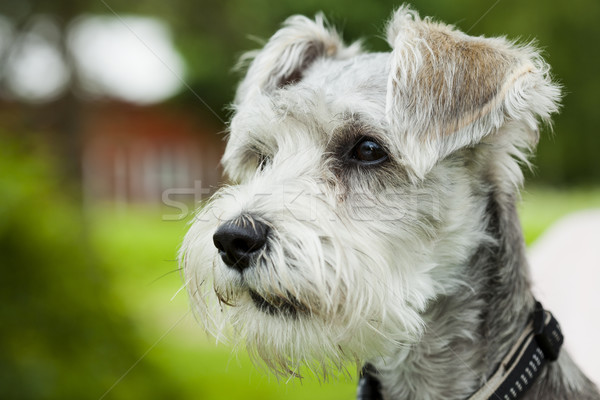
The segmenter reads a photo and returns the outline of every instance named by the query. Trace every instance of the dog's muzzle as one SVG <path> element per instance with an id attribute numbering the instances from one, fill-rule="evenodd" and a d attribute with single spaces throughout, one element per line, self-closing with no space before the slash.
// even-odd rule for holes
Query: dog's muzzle
<path id="1" fill-rule="evenodd" d="M 251 265 L 251 261 L 266 244 L 269 229 L 267 225 L 249 216 L 242 218 L 228 221 L 224 223 L 218 228 L 213 236 L 213 242 L 225 264 L 241 273 Z"/>

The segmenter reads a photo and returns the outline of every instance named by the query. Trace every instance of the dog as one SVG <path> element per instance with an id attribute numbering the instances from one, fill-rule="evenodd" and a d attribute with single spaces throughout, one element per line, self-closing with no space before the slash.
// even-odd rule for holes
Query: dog
<path id="1" fill-rule="evenodd" d="M 359 399 L 600 399 L 598 391 L 560 347 L 563 338 L 557 321 L 532 297 L 524 243 L 515 205 L 523 178 L 521 169 L 538 142 L 539 129 L 559 109 L 560 87 L 550 78 L 549 67 L 532 44 L 519 45 L 502 38 L 471 37 L 450 26 L 423 17 L 406 5 L 395 11 L 386 28 L 391 53 L 364 52 L 359 41 L 347 46 L 320 14 L 313 20 L 300 16 L 290 17 L 261 50 L 246 55 L 247 71 L 237 90 L 222 165 L 232 183 L 219 189 L 199 210 L 183 242 L 179 257 L 193 308 L 209 332 L 221 340 L 232 339 L 279 376 L 301 376 L 305 369 L 324 379 L 354 363 L 360 366 Z"/>

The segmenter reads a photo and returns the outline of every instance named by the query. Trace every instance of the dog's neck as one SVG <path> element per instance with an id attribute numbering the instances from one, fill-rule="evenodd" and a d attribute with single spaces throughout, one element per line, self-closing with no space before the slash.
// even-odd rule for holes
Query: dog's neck
<path id="1" fill-rule="evenodd" d="M 484 242 L 472 254 L 466 266 L 465 276 L 471 277 L 471 281 L 467 282 L 470 287 L 439 299 L 430 308 L 426 315 L 427 330 L 419 344 L 388 357 L 373 362 L 378 372 L 384 399 L 436 399 L 459 400 L 466 399 L 481 387 L 497 368 L 500 362 L 514 344 L 526 325 L 534 308 L 535 301 L 529 287 L 528 270 L 525 247 L 515 204 L 515 195 L 503 193 L 498 190 L 491 190 L 482 196 L 482 201 L 487 201 L 486 215 L 487 233 L 495 239 L 494 243 Z M 542 374 L 528 396 L 537 396 L 551 389 L 544 381 L 553 380 L 557 372 Z M 552 382 L 552 390 L 559 390 L 560 382 Z M 559 362 L 571 362 L 564 355 Z M 553 397 L 526 397 L 528 398 L 555 398 Z"/>

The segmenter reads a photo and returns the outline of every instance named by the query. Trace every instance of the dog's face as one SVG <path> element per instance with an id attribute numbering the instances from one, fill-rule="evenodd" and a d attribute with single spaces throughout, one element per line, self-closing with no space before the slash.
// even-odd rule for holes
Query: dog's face
<path id="1" fill-rule="evenodd" d="M 390 53 L 363 53 L 357 44 L 345 47 L 336 33 L 325 28 L 321 19 L 291 18 L 254 58 L 238 92 L 223 164 L 234 185 L 224 187 L 200 210 L 180 252 L 187 286 L 196 310 L 210 332 L 244 339 L 249 351 L 264 360 L 277 374 L 296 374 L 301 363 L 325 375 L 328 366 L 340 367 L 347 360 L 361 362 L 419 340 L 427 307 L 436 298 L 461 289 L 461 267 L 478 244 L 487 239 L 483 224 L 485 204 L 478 201 L 478 190 L 495 176 L 517 184 L 521 176 L 513 157 L 522 155 L 521 150 L 535 145 L 538 117 L 546 118 L 555 108 L 558 91 L 547 78 L 545 66 L 530 48 L 518 48 L 500 39 L 472 38 L 443 25 L 422 20 L 411 10 L 399 9 L 388 26 L 388 40 L 394 50 Z"/>

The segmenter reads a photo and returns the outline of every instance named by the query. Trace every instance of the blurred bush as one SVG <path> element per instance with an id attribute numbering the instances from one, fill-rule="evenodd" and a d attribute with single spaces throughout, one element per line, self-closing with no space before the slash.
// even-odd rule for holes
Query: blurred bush
<path id="1" fill-rule="evenodd" d="M 34 146 L 15 139 L 9 141 L 0 131 L 0 249 L 2 270 L 0 280 L 0 399 L 99 399 L 137 360 L 144 352 L 133 325 L 124 314 L 122 307 L 111 292 L 110 278 L 89 247 L 81 210 L 67 195 L 69 189 L 53 174 L 53 163 Z M 164 380 L 158 368 L 143 360 L 106 398 L 117 399 L 175 399 L 181 396 Z"/>

